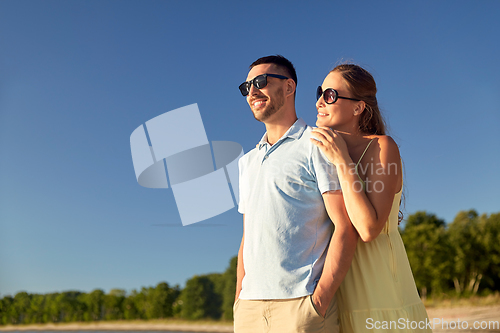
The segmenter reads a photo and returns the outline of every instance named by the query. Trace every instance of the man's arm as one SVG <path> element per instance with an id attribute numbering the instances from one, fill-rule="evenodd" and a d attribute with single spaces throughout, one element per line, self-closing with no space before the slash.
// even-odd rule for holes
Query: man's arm
<path id="1" fill-rule="evenodd" d="M 235 302 L 239 297 L 242 287 L 242 281 L 245 274 L 243 259 L 244 234 L 244 214 L 243 216 L 243 234 L 241 243 L 240 248 L 238 253 L 237 270 L 237 282 L 236 287 Z"/>
<path id="2" fill-rule="evenodd" d="M 313 302 L 321 315 L 325 316 L 328 307 L 335 294 L 348 271 L 355 251 L 358 238 L 358 235 L 356 231 L 348 217 L 341 190 L 331 191 L 322 194 L 327 212 L 335 227 L 328 249 L 323 271 L 313 294 Z"/>

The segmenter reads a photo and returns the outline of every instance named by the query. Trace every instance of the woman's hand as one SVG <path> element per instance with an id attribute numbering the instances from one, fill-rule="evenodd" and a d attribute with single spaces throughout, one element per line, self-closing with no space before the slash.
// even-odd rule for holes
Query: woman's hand
<path id="1" fill-rule="evenodd" d="M 344 164 L 350 158 L 349 155 L 346 143 L 339 133 L 327 127 L 319 127 L 313 129 L 311 133 L 314 138 L 310 139 L 313 143 L 321 149 L 330 162 L 337 166 Z"/>

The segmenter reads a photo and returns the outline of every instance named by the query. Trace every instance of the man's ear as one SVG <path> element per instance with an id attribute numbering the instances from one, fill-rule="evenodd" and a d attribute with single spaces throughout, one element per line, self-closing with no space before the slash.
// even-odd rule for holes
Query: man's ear
<path id="1" fill-rule="evenodd" d="M 292 79 L 287 79 L 286 82 L 286 95 L 293 95 L 295 93 L 296 87 L 295 81 Z"/>

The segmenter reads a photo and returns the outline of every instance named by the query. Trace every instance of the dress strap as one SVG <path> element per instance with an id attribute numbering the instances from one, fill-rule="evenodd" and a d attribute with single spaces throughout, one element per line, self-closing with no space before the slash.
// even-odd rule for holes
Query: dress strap
<path id="1" fill-rule="evenodd" d="M 360 180 L 364 188 L 365 183 L 364 182 L 359 175 L 358 170 L 358 166 L 360 162 L 364 156 L 370 145 L 375 139 L 374 137 L 367 145 L 361 156 L 355 166 L 355 171 L 357 175 L 359 180 Z"/>

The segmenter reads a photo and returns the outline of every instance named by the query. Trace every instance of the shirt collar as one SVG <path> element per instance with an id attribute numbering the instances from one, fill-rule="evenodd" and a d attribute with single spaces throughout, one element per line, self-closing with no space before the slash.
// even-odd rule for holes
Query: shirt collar
<path id="1" fill-rule="evenodd" d="M 297 139 L 299 139 L 302 134 L 306 128 L 306 126 L 307 126 L 305 122 L 302 118 L 298 118 L 296 121 L 287 131 L 276 143 L 280 142 L 286 138 Z M 263 147 L 268 144 L 268 137 L 267 132 L 266 132 L 261 139 L 258 145 L 259 150 Z"/>

